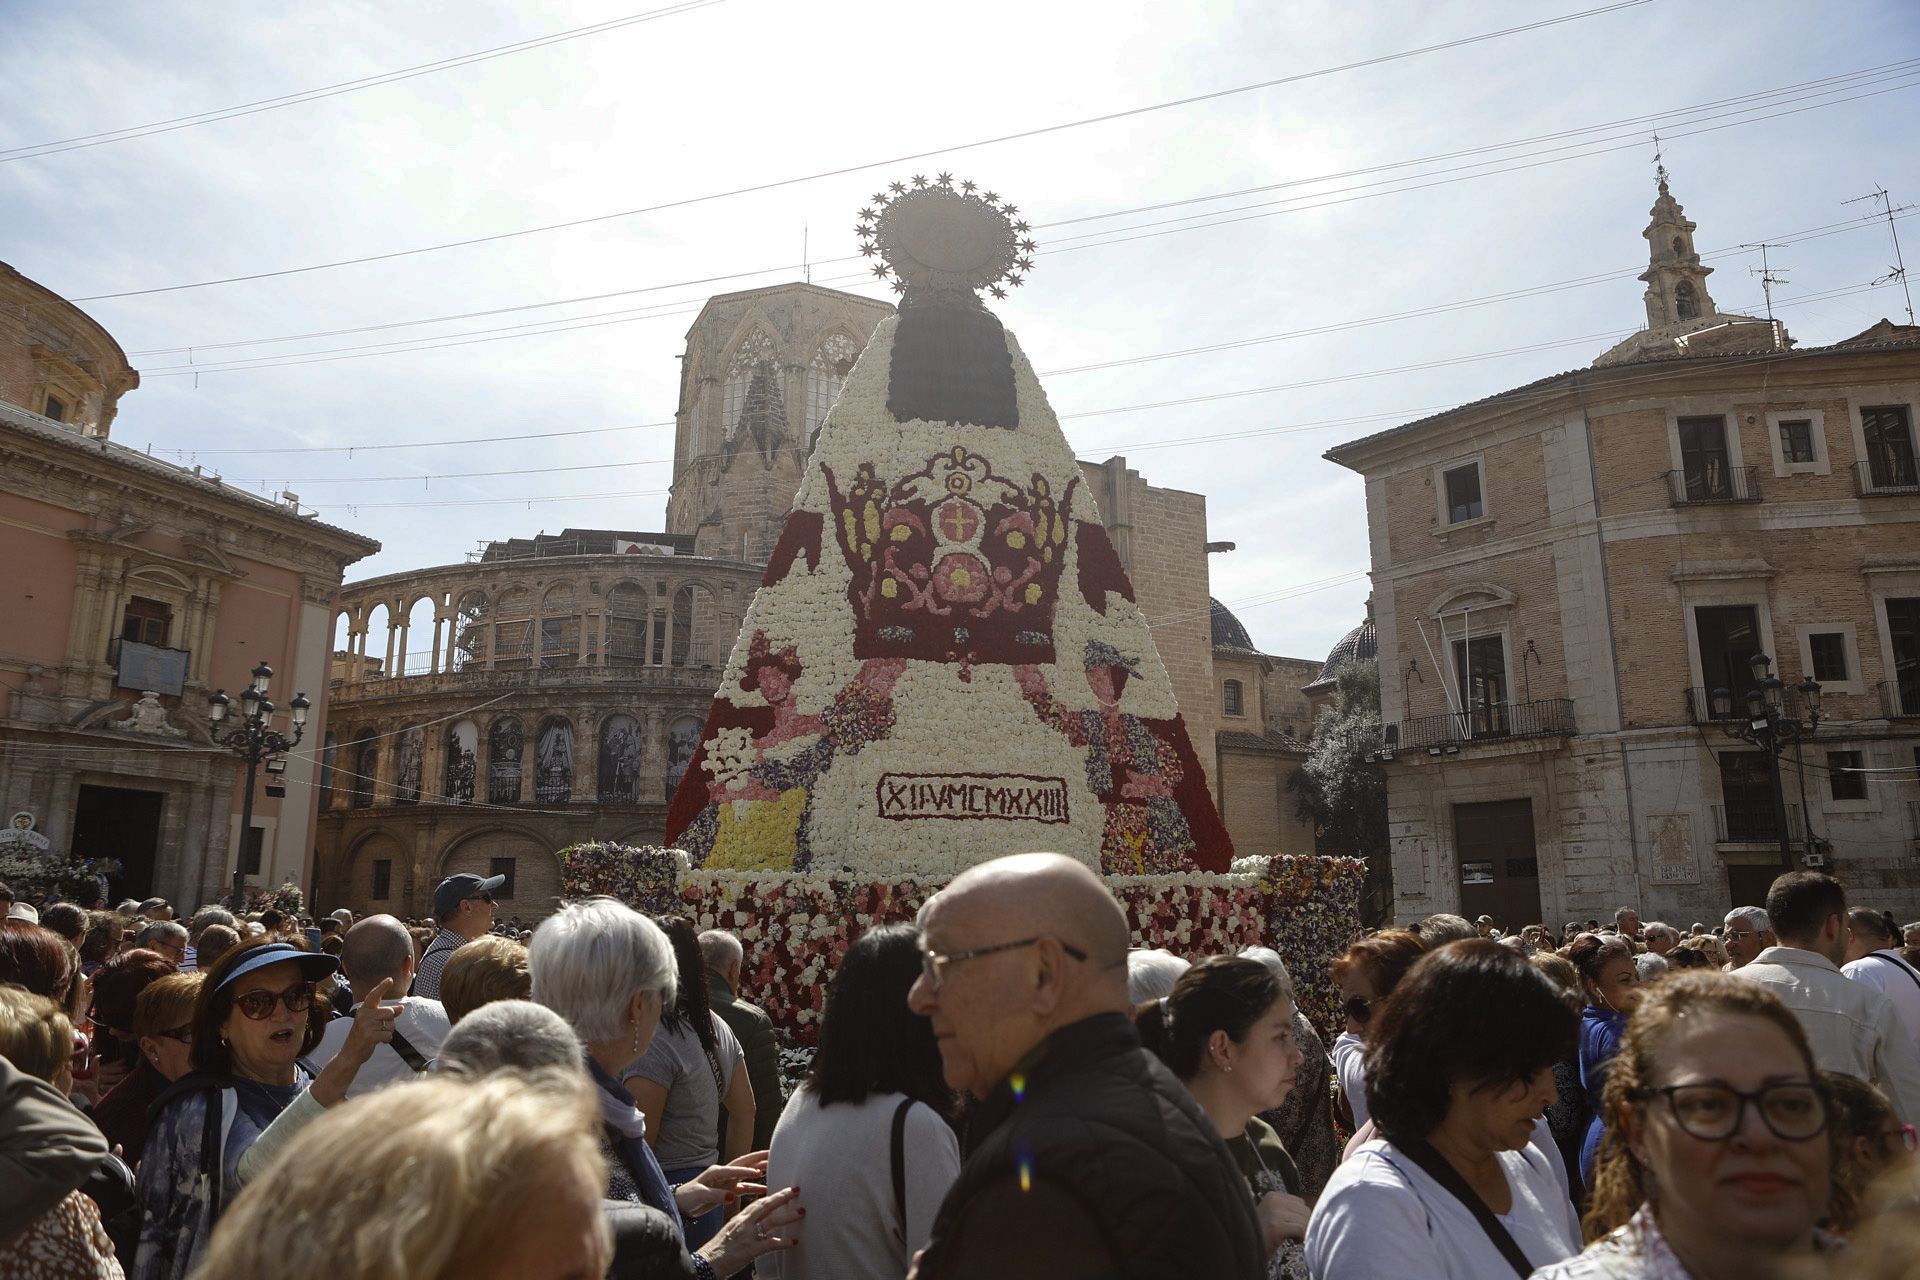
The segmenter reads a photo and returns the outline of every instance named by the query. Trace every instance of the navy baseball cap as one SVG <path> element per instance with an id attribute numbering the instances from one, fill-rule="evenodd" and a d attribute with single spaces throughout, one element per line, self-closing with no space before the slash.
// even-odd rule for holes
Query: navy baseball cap
<path id="1" fill-rule="evenodd" d="M 505 874 L 484 878 L 472 873 L 458 873 L 443 880 L 433 892 L 433 913 L 436 921 L 442 924 L 457 911 L 459 903 L 481 892 L 491 892 L 505 885 Z"/>
<path id="2" fill-rule="evenodd" d="M 294 962 L 299 966 L 302 977 L 310 981 L 328 977 L 339 969 L 338 959 L 330 955 L 305 951 L 289 943 L 270 943 L 253 949 L 227 974 L 215 990 L 223 990 L 244 975 L 277 963 Z"/>

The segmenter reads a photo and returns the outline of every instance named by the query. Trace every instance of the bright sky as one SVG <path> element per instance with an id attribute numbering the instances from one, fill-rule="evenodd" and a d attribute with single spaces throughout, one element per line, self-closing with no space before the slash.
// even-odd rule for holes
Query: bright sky
<path id="1" fill-rule="evenodd" d="M 1609 0 L 1240 4 L 986 0 L 939 6 L 887 0 L 430 0 L 261 6 L 244 0 L 10 0 L 0 61 L 9 107 L 0 117 L 0 259 L 69 298 L 166 289 L 81 303 L 123 342 L 144 382 L 123 404 L 113 438 L 270 493 L 289 487 L 325 519 L 382 540 L 386 550 L 349 571 L 354 579 L 458 560 L 484 540 L 568 527 L 661 528 L 673 442 L 668 426 L 508 442 L 498 437 L 671 422 L 686 327 L 708 294 L 798 279 L 805 243 L 817 282 L 871 293 L 853 262 L 857 210 L 888 181 L 950 169 L 1018 202 L 1042 253 L 1029 283 L 996 309 L 1034 361 L 1080 457 L 1124 455 L 1153 483 L 1207 494 L 1211 536 L 1240 546 L 1212 560 L 1213 585 L 1268 652 L 1318 657 L 1362 615 L 1367 557 L 1361 481 L 1318 456 L 1334 443 L 1583 363 L 1639 324 L 1655 128 L 1703 253 L 1829 231 L 1772 251 L 1779 313 L 1803 345 L 1847 337 L 1904 307 L 1897 287 L 1864 290 L 1892 261 L 1885 225 L 1834 226 L 1871 209 L 1841 202 L 1884 183 L 1896 201 L 1920 198 L 1912 123 L 1920 78 L 1920 9 L 1903 0 L 1713 4 L 1655 0 L 1511 35 L 1093 124 L 820 178 L 809 176 L 1342 66 L 1599 8 Z M 211 123 L 44 155 L 13 150 L 267 100 L 641 14 L 661 16 L 447 69 Z M 789 179 L 810 180 L 492 242 L 263 279 L 168 290 L 680 202 Z M 1760 310 L 1757 250 L 1709 257 L 1722 310 Z M 259 345 L 230 345 L 588 297 L 565 305 Z M 473 438 L 489 443 L 346 452 L 217 452 Z M 1383 317 L 1597 276 L 1575 287 L 1410 318 Z"/>

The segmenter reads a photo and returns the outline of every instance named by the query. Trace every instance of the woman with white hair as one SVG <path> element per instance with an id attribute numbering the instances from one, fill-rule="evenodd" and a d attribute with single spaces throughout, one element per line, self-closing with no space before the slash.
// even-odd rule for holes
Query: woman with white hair
<path id="1" fill-rule="evenodd" d="M 659 1027 L 663 1009 L 676 998 L 676 960 L 665 933 L 648 918 L 612 898 L 598 897 L 567 904 L 537 928 L 528 953 L 534 1001 L 558 1014 L 581 1040 L 601 1119 L 602 1147 L 610 1165 L 607 1199 L 651 1205 L 681 1227 L 684 1215 L 697 1215 L 735 1200 L 741 1193 L 762 1195 L 692 1255 L 696 1272 L 704 1277 L 733 1275 L 762 1254 L 793 1247 L 804 1210 L 794 1203 L 797 1192 L 790 1187 L 765 1195 L 766 1187 L 747 1180 L 764 1174 L 766 1152 L 734 1164 L 714 1165 L 698 1178 L 674 1187 L 668 1181 L 646 1138 L 647 1120 L 620 1081 L 622 1071 L 643 1054 Z"/>
<path id="2" fill-rule="evenodd" d="M 1190 966 L 1188 961 L 1166 950 L 1137 948 L 1129 951 L 1127 958 L 1129 999 L 1134 1006 L 1166 997 L 1180 977 Z"/>
<path id="3" fill-rule="evenodd" d="M 612 1247 L 600 1200 L 606 1170 L 596 1144 L 594 1107 L 576 1071 L 535 1076 L 499 1074 L 480 1081 L 428 1080 L 381 1090 L 333 1109 L 302 1132 L 300 1158 L 278 1160 L 236 1200 L 215 1231 L 195 1280 L 244 1280 L 271 1275 L 280 1280 L 459 1280 L 492 1274 L 526 1280 L 596 1280 L 605 1274 Z"/>

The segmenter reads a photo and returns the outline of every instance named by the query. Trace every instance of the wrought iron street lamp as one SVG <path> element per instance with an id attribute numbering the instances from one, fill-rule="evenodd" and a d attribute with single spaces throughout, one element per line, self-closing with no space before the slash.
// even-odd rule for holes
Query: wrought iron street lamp
<path id="1" fill-rule="evenodd" d="M 1788 826 L 1779 758 L 1786 747 L 1804 736 L 1813 735 L 1821 718 L 1821 686 L 1809 676 L 1796 687 L 1801 704 L 1797 714 L 1789 715 L 1785 708 L 1784 683 L 1771 673 L 1771 658 L 1757 653 L 1749 660 L 1755 686 L 1745 692 L 1746 715 L 1742 719 L 1734 717 L 1732 692 L 1724 687 L 1711 690 L 1712 713 L 1727 735 L 1759 747 L 1767 758 L 1772 791 L 1775 824 L 1783 866 L 1792 867 L 1791 834 Z"/>
<path id="2" fill-rule="evenodd" d="M 296 693 L 289 706 L 293 734 L 290 738 L 272 729 L 271 721 L 277 707 L 266 697 L 274 671 L 263 660 L 251 671 L 252 683 L 240 694 L 241 714 L 238 723 L 226 729 L 233 702 L 222 688 L 209 696 L 208 718 L 216 742 L 237 754 L 247 764 L 240 845 L 236 850 L 232 886 L 233 901 L 236 909 L 244 903 L 246 853 L 252 830 L 251 821 L 257 772 L 261 764 L 288 752 L 302 739 L 311 703 L 304 693 Z"/>

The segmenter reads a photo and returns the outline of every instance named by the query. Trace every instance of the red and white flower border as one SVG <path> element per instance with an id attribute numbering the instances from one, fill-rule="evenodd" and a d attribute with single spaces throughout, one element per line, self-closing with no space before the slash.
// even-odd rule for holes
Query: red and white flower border
<path id="1" fill-rule="evenodd" d="M 654 915 L 675 909 L 701 928 L 733 931 L 743 942 L 742 996 L 766 1009 L 784 1038 L 794 1043 L 813 1044 L 832 971 L 847 947 L 870 927 L 913 921 L 920 907 L 947 878 L 912 878 L 888 882 L 767 872 L 690 870 L 684 853 L 669 849 L 596 844 L 561 850 L 564 891 L 570 895 L 608 893 Z M 1274 855 L 1235 860 L 1233 873 L 1108 877 L 1106 881 L 1128 914 L 1136 947 L 1162 948 L 1188 958 L 1233 953 L 1252 945 L 1272 946 L 1289 964 L 1301 1008 L 1325 1035 L 1337 1026 L 1338 993 L 1327 972 L 1331 963 L 1360 932 L 1359 903 L 1366 863 L 1356 858 L 1314 855 Z"/>

